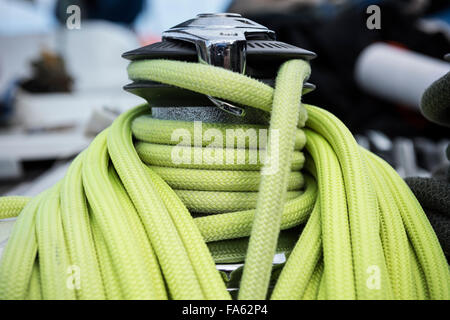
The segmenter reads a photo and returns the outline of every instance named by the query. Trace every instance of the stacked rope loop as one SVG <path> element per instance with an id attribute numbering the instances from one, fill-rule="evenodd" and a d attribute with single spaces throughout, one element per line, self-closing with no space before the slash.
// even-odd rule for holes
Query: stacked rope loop
<path id="1" fill-rule="evenodd" d="M 257 151 L 247 142 L 240 150 L 222 145 L 196 145 L 187 139 L 183 146 L 171 138 L 175 129 L 194 134 L 196 123 L 152 118 L 149 106 L 140 106 L 123 114 L 74 160 L 64 178 L 50 189 L 33 198 L 5 197 L 0 199 L 0 218 L 18 217 L 0 263 L 0 299 L 230 299 L 224 280 L 214 264 L 246 256 L 239 294 L 241 299 L 449 299 L 450 279 L 448 265 L 437 239 L 421 207 L 407 186 L 391 167 L 378 157 L 359 147 L 346 127 L 330 113 L 317 107 L 300 103 L 302 84 L 309 75 L 309 64 L 299 60 L 288 61 L 280 68 L 274 89 L 254 79 L 216 67 L 195 63 L 161 60 L 132 61 L 128 70 L 131 80 L 150 80 L 180 87 L 265 111 L 270 117 L 269 125 L 203 123 L 202 136 L 212 129 L 226 136 L 227 129 L 270 129 L 265 156 L 277 160 L 278 166 L 271 173 L 269 161 L 264 162 L 258 155 L 255 163 L 223 163 L 196 161 L 187 164 L 173 162 L 174 152 L 189 152 L 190 159 L 207 155 L 215 159 L 253 159 Z M 289 230 L 294 236 L 286 252 L 291 252 L 272 290 L 268 290 L 280 230 Z M 78 272 L 79 283 L 70 278 Z"/>

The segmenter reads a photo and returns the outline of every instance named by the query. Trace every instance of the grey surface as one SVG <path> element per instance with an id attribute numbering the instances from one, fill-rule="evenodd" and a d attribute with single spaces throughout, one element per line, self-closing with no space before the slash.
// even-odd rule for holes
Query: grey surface
<path id="1" fill-rule="evenodd" d="M 156 107 L 152 108 L 152 116 L 155 118 L 169 120 L 194 121 L 241 124 L 245 123 L 258 124 L 263 124 L 268 123 L 269 115 L 257 109 L 246 107 L 246 115 L 242 117 L 236 116 L 223 111 L 216 107 L 213 106 L 209 107 L 168 107 L 160 108 Z"/>

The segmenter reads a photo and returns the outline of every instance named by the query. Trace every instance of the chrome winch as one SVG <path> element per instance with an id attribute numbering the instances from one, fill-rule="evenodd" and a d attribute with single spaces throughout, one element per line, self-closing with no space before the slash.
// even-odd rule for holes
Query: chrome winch
<path id="1" fill-rule="evenodd" d="M 250 76 L 272 86 L 278 69 L 281 63 L 287 60 L 294 59 L 310 60 L 316 56 L 313 52 L 282 42 L 276 41 L 275 32 L 253 21 L 233 13 L 219 13 L 215 14 L 200 14 L 195 18 L 184 22 L 169 29 L 162 34 L 162 41 L 155 43 L 124 53 L 123 57 L 130 60 L 165 59 L 204 63 L 223 68 Z M 149 81 L 137 81 L 125 86 L 124 89 L 144 98 L 152 106 L 159 107 L 170 107 L 185 106 L 188 100 L 190 106 L 214 106 L 234 115 L 241 116 L 245 115 L 245 107 L 236 105 L 226 101 L 157 82 Z M 304 92 L 308 92 L 314 89 L 314 85 L 307 82 L 304 85 Z"/>

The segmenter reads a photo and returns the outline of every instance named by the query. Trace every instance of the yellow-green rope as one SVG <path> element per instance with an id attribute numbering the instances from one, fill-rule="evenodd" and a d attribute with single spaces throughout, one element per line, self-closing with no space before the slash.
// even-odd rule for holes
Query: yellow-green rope
<path id="1" fill-rule="evenodd" d="M 0 262 L 0 299 L 230 299 L 224 282 L 214 262 L 234 262 L 246 256 L 239 299 L 267 299 L 272 262 L 280 231 L 305 224 L 301 232 L 294 228 L 298 239 L 292 249 L 269 298 L 279 299 L 449 299 L 450 279 L 448 266 L 437 239 L 418 202 L 401 178 L 383 160 L 360 148 L 344 125 L 328 111 L 300 103 L 301 86 L 310 73 L 308 63 L 297 60 L 289 61 L 280 68 L 275 89 L 248 77 L 219 68 L 201 64 L 161 60 L 131 62 L 128 71 L 131 79 L 157 81 L 209 95 L 270 113 L 269 125 L 203 124 L 202 133 L 214 129 L 225 134 L 227 129 L 269 129 L 268 155 L 280 150 L 279 167 L 272 174 L 260 175 L 270 164 L 264 164 L 247 141 L 241 149 L 229 149 L 219 145 L 213 150 L 206 145 L 183 144 L 191 158 L 207 154 L 235 160 L 242 155 L 245 163 L 200 163 L 176 164 L 171 157 L 178 143 L 170 138 L 173 131 L 182 128 L 193 134 L 193 122 L 153 119 L 148 105 L 138 107 L 123 114 L 74 160 L 65 177 L 53 187 L 34 198 L 14 197 L 0 198 L 0 219 L 18 217 Z M 67 283 L 72 270 L 79 271 L 80 283 L 75 289 Z M 248 163 L 256 155 L 257 162 Z"/>

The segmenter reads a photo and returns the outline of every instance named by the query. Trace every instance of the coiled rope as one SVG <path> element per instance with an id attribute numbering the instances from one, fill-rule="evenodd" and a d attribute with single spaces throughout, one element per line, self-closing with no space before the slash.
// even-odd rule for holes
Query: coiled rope
<path id="1" fill-rule="evenodd" d="M 0 218 L 18 217 L 0 263 L 0 299 L 229 299 L 230 295 L 214 261 L 227 261 L 247 248 L 239 295 L 239 299 L 263 299 L 267 297 L 273 257 L 280 231 L 306 223 L 270 295 L 271 299 L 449 299 L 450 277 L 447 263 L 437 239 L 417 200 L 397 173 L 381 159 L 359 147 L 346 127 L 328 111 L 299 102 L 303 82 L 309 75 L 308 63 L 298 60 L 288 61 L 280 67 L 275 89 L 249 77 L 211 66 L 177 61 L 153 60 L 131 62 L 128 71 L 131 79 L 156 81 L 180 87 L 265 111 L 270 114 L 267 154 L 270 159 L 278 151 L 278 166 L 274 172 L 267 172 L 271 164 L 257 157 L 256 163 L 249 163 L 255 152 L 248 143 L 241 149 L 185 143 L 191 159 L 208 156 L 234 160 L 241 156 L 248 160 L 240 164 L 193 162 L 189 164 L 174 164 L 173 150 L 183 151 L 171 137 L 174 130 L 181 128 L 193 134 L 195 125 L 189 122 L 153 119 L 148 106 L 140 106 L 123 114 L 74 160 L 62 181 L 34 198 L 12 197 L 0 198 Z M 225 134 L 227 129 L 259 129 L 265 126 L 203 123 L 202 134 L 211 128 Z M 80 283 L 75 289 L 68 284 L 68 272 L 74 266 L 79 269 Z M 248 246 L 241 244 L 245 237 L 249 237 Z M 302 150 L 306 146 L 306 159 Z"/>

